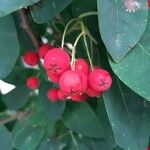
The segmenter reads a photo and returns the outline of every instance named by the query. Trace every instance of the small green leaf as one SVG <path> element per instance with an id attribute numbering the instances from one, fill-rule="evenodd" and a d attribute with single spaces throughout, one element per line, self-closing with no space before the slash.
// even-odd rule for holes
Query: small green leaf
<path id="1" fill-rule="evenodd" d="M 7 15 L 11 13 L 24 7 L 26 7 L 30 5 L 32 5 L 37 2 L 41 0 L 18 0 L 20 1 L 16 0 L 1 0 L 0 3 L 0 17 Z"/>
<path id="2" fill-rule="evenodd" d="M 10 132 L 9 132 L 5 126 L 1 125 L 0 126 L 0 149 L 3 150 L 12 150 L 12 136 Z"/>
<path id="3" fill-rule="evenodd" d="M 14 66 L 17 60 L 19 53 L 19 45 L 17 37 L 17 35 L 14 23 L 12 18 L 10 14 L 9 16 L 8 16 L 1 18 L 0 19 L 0 51 L 0 77 L 1 79 L 5 77 L 10 73 Z M 1 0 L 0 3 L 0 7 L 5 7 L 1 4 Z"/>
<path id="4" fill-rule="evenodd" d="M 145 0 L 136 1 L 138 6 L 138 2 L 139 4 L 139 9 L 135 10 L 135 12 L 129 12 L 125 6 L 125 0 L 112 0 L 114 1 L 106 0 L 98 0 L 97 4 L 98 6 L 98 10 L 99 26 L 102 38 L 107 49 L 110 54 L 115 61 L 117 62 L 124 58 L 129 51 L 135 46 L 140 39 L 144 32 L 146 27 L 147 21 L 148 12 L 148 8 Z"/>
<path id="5" fill-rule="evenodd" d="M 31 9 L 31 13 L 33 18 L 35 22 L 39 23 L 43 23 L 47 22 L 53 18 L 57 15 L 66 7 L 74 0 L 54 0 L 56 1 L 52 0 L 53 1 L 48 0 L 45 0 L 40 3 L 38 4 L 40 5 L 34 5 Z"/>
<path id="6" fill-rule="evenodd" d="M 72 103 L 68 104 L 62 118 L 65 125 L 72 130 L 77 133 L 82 134 L 89 137 L 94 137 L 96 138 L 103 137 L 101 125 L 96 115 L 87 103 Z"/>
<path id="7" fill-rule="evenodd" d="M 47 93 L 50 88 L 52 88 L 52 84 L 49 82 L 45 82 L 43 81 L 40 86 L 39 91 L 39 99 L 41 104 L 44 109 L 45 117 L 48 119 L 52 120 L 56 120 L 61 118 L 61 114 L 63 113 L 65 106 L 65 102 L 51 102 L 47 97 Z"/>
<path id="8" fill-rule="evenodd" d="M 2 96 L 2 100 L 5 102 L 6 106 L 10 109 L 17 110 L 21 108 L 27 103 L 29 96 L 30 90 L 24 85 L 20 86 L 18 86 L 13 90 L 7 94 Z"/>
<path id="9" fill-rule="evenodd" d="M 36 127 L 28 126 L 22 129 L 15 135 L 14 140 L 14 144 L 13 142 L 14 147 L 20 150 L 34 150 L 39 144 L 43 137 L 45 133 L 45 129 L 42 127 Z"/>

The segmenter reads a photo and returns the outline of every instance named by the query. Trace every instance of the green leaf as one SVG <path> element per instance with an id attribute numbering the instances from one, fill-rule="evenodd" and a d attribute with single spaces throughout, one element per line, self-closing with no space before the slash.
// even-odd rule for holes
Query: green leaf
<path id="1" fill-rule="evenodd" d="M 85 136 L 99 138 L 99 137 L 103 137 L 102 131 L 101 129 L 101 125 L 96 115 L 87 103 L 72 103 L 68 104 L 62 118 L 64 123 L 67 127 L 75 132 L 76 132 Z"/>
<path id="2" fill-rule="evenodd" d="M 25 84 L 28 77 L 32 76 L 36 76 L 38 72 L 37 70 L 29 68 L 18 67 L 14 67 L 14 68 L 10 74 L 6 77 L 7 78 L 2 79 L 8 83 L 15 85 L 21 85 Z"/>
<path id="3" fill-rule="evenodd" d="M 1 79 L 5 77 L 10 73 L 16 62 L 19 54 L 19 45 L 17 37 L 17 35 L 14 23 L 12 18 L 10 15 L 2 18 L 0 18 L 0 50 L 0 77 Z M 0 7 L 4 7 L 0 4 Z M 0 2 L 1 4 L 1 0 Z"/>
<path id="4" fill-rule="evenodd" d="M 7 94 L 2 96 L 2 100 L 5 102 L 6 106 L 10 109 L 17 110 L 21 108 L 27 103 L 29 96 L 30 90 L 24 85 L 20 86 L 18 86 L 13 90 Z"/>
<path id="5" fill-rule="evenodd" d="M 117 79 L 114 78 L 112 87 L 109 91 L 105 92 L 103 96 L 106 109 L 108 116 L 114 135 L 116 144 L 126 150 L 128 149 L 133 150 L 142 150 L 146 149 L 148 141 L 148 139 L 150 135 L 149 128 L 150 130 L 150 103 L 147 101 L 144 102 L 144 99 L 136 94 L 125 86 Z"/>
<path id="6" fill-rule="evenodd" d="M 22 150 L 34 150 L 38 145 L 42 139 L 45 133 L 45 129 L 42 127 L 36 127 L 28 126 L 22 129 L 16 134 L 14 138 L 14 142 L 13 144 L 15 148 Z"/>
<path id="7" fill-rule="evenodd" d="M 146 6 L 146 2 L 147 1 L 143 0 L 137 2 L 140 3 L 140 8 L 134 12 L 128 12 L 124 4 L 126 2 L 123 0 L 117 0 L 113 1 L 107 0 L 98 0 L 98 8 L 99 26 L 102 38 L 107 49 L 110 54 L 115 61 L 117 62 L 124 58 L 129 51 L 135 46 L 140 39 L 142 35 L 145 30 L 147 22 L 148 11 L 148 7 Z"/>
<path id="8" fill-rule="evenodd" d="M 30 5 L 32 5 L 37 2 L 41 0 L 18 0 L 20 1 L 16 0 L 1 0 L 0 3 L 0 17 L 7 15 L 11 13 L 24 7 L 26 7 Z"/>
<path id="9" fill-rule="evenodd" d="M 148 19 L 149 21 L 147 25 L 147 28 L 141 39 L 138 43 L 128 55 L 119 63 L 114 63 L 109 57 L 109 61 L 112 68 L 115 74 L 129 87 L 134 91 L 145 98 L 149 100 L 150 100 L 150 91 L 149 93 L 150 86 L 149 82 L 150 84 L 150 69 L 149 65 L 150 59 L 150 48 L 149 44 L 150 34 L 150 14 Z"/>
<path id="10" fill-rule="evenodd" d="M 49 82 L 45 82 L 43 81 L 40 86 L 39 91 L 39 99 L 41 104 L 44 109 L 45 116 L 47 119 L 54 120 L 60 119 L 65 107 L 65 102 L 51 102 L 47 97 L 47 93 L 50 88 L 52 88 L 52 84 Z"/>
<path id="11" fill-rule="evenodd" d="M 12 136 L 10 132 L 9 132 L 5 126 L 1 125 L 0 126 L 0 149 L 3 150 L 12 150 Z"/>
<path id="12" fill-rule="evenodd" d="M 33 18 L 35 22 L 39 23 L 43 23 L 47 22 L 53 18 L 57 15 L 66 7 L 74 0 L 54 0 L 56 1 L 52 0 L 45 0 L 43 1 L 38 5 L 34 5 L 31 9 L 31 13 Z"/>

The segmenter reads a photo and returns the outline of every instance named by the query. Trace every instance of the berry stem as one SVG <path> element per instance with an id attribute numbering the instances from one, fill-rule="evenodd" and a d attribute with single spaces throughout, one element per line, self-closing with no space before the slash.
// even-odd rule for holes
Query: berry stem
<path id="1" fill-rule="evenodd" d="M 74 70 L 75 58 L 75 51 L 77 44 L 80 39 L 84 34 L 85 33 L 81 32 L 76 39 L 73 46 L 72 51 L 72 57 L 71 64 L 72 70 Z"/>
<path id="2" fill-rule="evenodd" d="M 86 33 L 87 33 L 85 29 L 85 27 L 82 21 L 81 22 L 81 27 L 83 34 L 84 32 L 83 38 L 85 46 L 85 47 L 88 57 L 91 69 L 93 70 L 94 66 L 93 68 L 92 60 L 90 55 L 88 46 L 86 37 Z"/>
<path id="3" fill-rule="evenodd" d="M 99 14 L 95 11 L 90 11 L 92 12 L 87 12 L 82 14 L 78 17 L 79 19 L 93 15 L 97 15 Z"/>
<path id="4" fill-rule="evenodd" d="M 61 47 L 62 48 L 63 48 L 65 39 L 65 37 L 67 30 L 71 23 L 72 23 L 78 19 L 76 18 L 71 20 L 67 23 L 67 24 L 64 30 L 62 38 Z"/>

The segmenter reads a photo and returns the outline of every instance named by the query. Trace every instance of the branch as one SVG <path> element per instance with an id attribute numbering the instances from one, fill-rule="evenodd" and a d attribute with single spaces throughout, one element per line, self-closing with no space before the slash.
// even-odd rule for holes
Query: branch
<path id="1" fill-rule="evenodd" d="M 25 9 L 21 9 L 20 11 L 19 9 L 19 14 L 21 18 L 21 27 L 26 31 L 33 43 L 36 48 L 38 48 L 40 44 L 40 41 L 36 35 L 33 31 L 31 27 L 31 25 L 27 16 L 26 11 Z"/>

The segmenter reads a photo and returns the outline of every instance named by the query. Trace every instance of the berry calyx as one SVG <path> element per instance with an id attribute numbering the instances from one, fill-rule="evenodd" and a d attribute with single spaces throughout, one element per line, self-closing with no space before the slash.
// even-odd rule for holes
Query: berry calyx
<path id="1" fill-rule="evenodd" d="M 57 95 L 58 89 L 56 88 L 52 88 L 48 90 L 47 95 L 47 96 L 50 101 L 54 102 L 58 101 L 58 96 Z"/>
<path id="2" fill-rule="evenodd" d="M 88 79 L 89 86 L 94 90 L 97 91 L 105 91 L 109 89 L 112 83 L 112 79 L 109 73 L 110 72 L 105 71 L 107 70 L 99 69 L 97 69 L 91 72 L 90 73 Z"/>
<path id="3" fill-rule="evenodd" d="M 59 75 L 61 74 L 70 68 L 70 57 L 68 53 L 64 50 L 61 48 L 54 48 L 50 50 L 46 55 L 44 59 L 44 67 L 45 69 L 50 71 L 51 73 Z"/>
<path id="4" fill-rule="evenodd" d="M 69 70 L 67 71 L 62 74 L 59 82 L 61 90 L 65 93 L 69 95 L 79 95 L 85 92 L 87 88 L 87 77 L 83 72 L 77 71 Z"/>
<path id="5" fill-rule="evenodd" d="M 31 77 L 29 77 L 26 82 L 27 87 L 33 90 L 38 88 L 39 86 L 39 79 L 37 77 L 33 76 Z"/>
<path id="6" fill-rule="evenodd" d="M 85 94 L 81 94 L 83 95 L 73 95 L 71 96 L 71 100 L 75 102 L 82 102 L 87 100 L 88 96 Z"/>
<path id="7" fill-rule="evenodd" d="M 59 83 L 60 77 L 60 75 L 54 74 L 50 71 L 48 69 L 47 73 L 48 79 L 51 81 L 55 83 Z"/>
<path id="8" fill-rule="evenodd" d="M 50 44 L 44 44 L 41 46 L 40 47 L 38 51 L 39 56 L 41 59 L 45 59 L 44 58 L 48 51 L 52 49 L 54 47 Z"/>
<path id="9" fill-rule="evenodd" d="M 39 58 L 38 53 L 33 51 L 28 51 L 24 54 L 23 58 L 24 62 L 29 65 L 32 66 L 36 66 L 38 64 Z"/>
<path id="10" fill-rule="evenodd" d="M 87 75 L 89 75 L 90 71 L 90 68 L 88 63 L 85 59 L 81 58 L 78 58 L 75 62 L 75 70 L 80 71 L 81 71 Z"/>
<path id="11" fill-rule="evenodd" d="M 100 91 L 101 92 L 93 90 L 92 88 L 88 87 L 86 93 L 88 96 L 93 97 L 98 97 L 103 93 Z"/>

